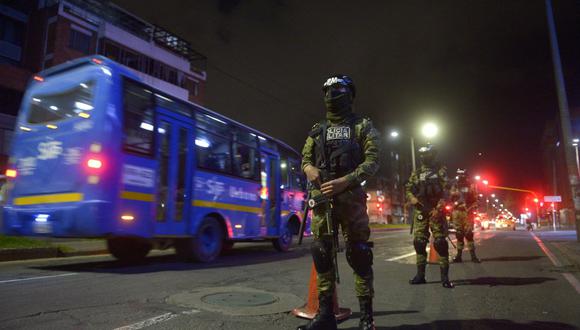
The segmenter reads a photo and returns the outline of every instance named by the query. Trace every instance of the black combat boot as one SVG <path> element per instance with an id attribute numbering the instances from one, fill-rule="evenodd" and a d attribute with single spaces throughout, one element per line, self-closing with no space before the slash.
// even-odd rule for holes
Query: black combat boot
<path id="1" fill-rule="evenodd" d="M 449 274 L 449 267 L 448 265 L 446 266 L 442 266 L 440 267 L 441 275 L 441 282 L 443 287 L 446 288 L 454 288 L 454 284 L 449 280 L 448 272 Z"/>
<path id="2" fill-rule="evenodd" d="M 320 294 L 318 298 L 319 300 L 319 308 L 318 312 L 314 318 L 305 325 L 297 327 L 297 330 L 337 330 L 337 324 L 336 319 L 334 313 L 333 298 L 333 294 Z"/>
<path id="3" fill-rule="evenodd" d="M 417 273 L 413 279 L 409 280 L 409 283 L 413 285 L 416 284 L 426 284 L 425 275 L 426 264 L 421 264 L 423 265 L 417 265 Z"/>
<path id="4" fill-rule="evenodd" d="M 470 250 L 471 260 L 473 263 L 481 263 L 481 260 L 476 256 L 475 249 L 471 249 L 473 250 Z"/>
<path id="5" fill-rule="evenodd" d="M 359 324 L 359 330 L 375 330 L 374 322 L 373 318 L 372 297 L 359 297 L 360 312 L 361 314 Z"/>
<path id="6" fill-rule="evenodd" d="M 457 250 L 457 255 L 453 258 L 453 262 L 456 263 L 462 263 L 462 250 L 457 249 L 459 250 Z"/>

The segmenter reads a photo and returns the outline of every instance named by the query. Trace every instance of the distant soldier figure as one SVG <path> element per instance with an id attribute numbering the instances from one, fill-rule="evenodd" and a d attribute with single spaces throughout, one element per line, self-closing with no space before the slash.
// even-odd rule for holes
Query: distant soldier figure
<path id="1" fill-rule="evenodd" d="M 413 171 L 406 186 L 406 198 L 414 207 L 413 221 L 414 233 L 413 243 L 416 253 L 417 273 L 414 278 L 410 280 L 410 284 L 426 284 L 425 273 L 427 258 L 426 248 L 430 237 L 429 228 L 433 234 L 435 248 L 439 256 L 442 286 L 446 288 L 454 288 L 453 284 L 449 279 L 449 259 L 447 238 L 448 232 L 448 227 L 444 212 L 445 205 L 444 201 L 448 194 L 448 181 L 445 168 L 436 160 L 437 152 L 434 145 L 428 145 L 419 149 L 419 153 L 421 164 L 419 169 Z"/>
<path id="2" fill-rule="evenodd" d="M 333 297 L 336 279 L 333 263 L 332 238 L 328 235 L 326 216 L 326 210 L 332 210 L 330 217 L 335 224 L 339 223 L 345 240 L 347 261 L 354 271 L 355 289 L 360 305 L 361 314 L 358 328 L 366 330 L 374 329 L 372 302 L 374 293 L 373 286 L 373 254 L 368 242 L 370 231 L 366 205 L 366 193 L 360 184 L 374 175 L 378 168 L 379 135 L 368 118 L 352 113 L 352 102 L 355 96 L 355 87 L 351 79 L 344 75 L 335 75 L 328 78 L 323 85 L 326 119 L 314 125 L 307 138 L 302 153 L 303 157 L 302 168 L 314 188 L 311 192 L 311 197 L 323 195 L 332 199 L 332 209 L 326 209 L 330 205 L 326 203 L 314 207 L 311 227 L 314 237 L 311 249 L 318 276 L 317 281 L 319 304 L 318 314 L 306 325 L 298 327 L 302 330 L 329 330 L 336 329 L 337 325 L 333 309 Z"/>
<path id="3" fill-rule="evenodd" d="M 454 203 L 452 215 L 452 221 L 456 230 L 457 246 L 457 254 L 453 260 L 454 263 L 462 263 L 462 253 L 464 246 L 464 238 L 467 243 L 467 247 L 471 255 L 472 262 L 477 263 L 481 263 L 477 257 L 475 251 L 473 228 L 474 228 L 474 222 L 473 212 L 477 207 L 477 194 L 474 186 L 471 182 L 465 169 L 458 169 L 456 180 L 451 189 L 451 199 Z"/>

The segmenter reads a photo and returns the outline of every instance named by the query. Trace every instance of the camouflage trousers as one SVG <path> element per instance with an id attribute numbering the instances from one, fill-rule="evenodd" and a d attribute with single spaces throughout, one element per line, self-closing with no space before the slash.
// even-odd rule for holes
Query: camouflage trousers
<path id="1" fill-rule="evenodd" d="M 457 246 L 458 251 L 462 251 L 465 245 L 464 240 L 467 242 L 467 246 L 468 250 L 475 250 L 474 240 L 473 235 L 473 223 L 474 222 L 470 221 L 468 212 L 465 210 L 457 209 L 452 212 L 452 221 L 454 226 L 456 230 Z"/>
<path id="2" fill-rule="evenodd" d="M 434 239 L 441 238 L 447 239 L 448 233 L 448 226 L 444 214 L 440 211 L 434 217 L 429 211 L 422 212 L 416 208 L 414 210 L 414 239 L 419 239 L 428 242 L 430 237 L 430 230 L 433 235 Z M 427 255 L 426 251 L 417 251 L 416 258 L 416 265 L 423 265 L 427 263 Z M 438 261 L 441 266 L 448 266 L 449 264 L 448 256 L 443 256 L 439 255 Z"/>
<path id="3" fill-rule="evenodd" d="M 369 219 L 367 214 L 366 199 L 366 194 L 361 190 L 347 191 L 335 197 L 333 200 L 331 211 L 332 220 L 339 225 L 346 244 L 357 242 L 367 242 L 370 236 Z M 326 205 L 322 204 L 313 209 L 313 213 L 311 228 L 315 240 L 321 240 L 324 235 L 328 233 L 326 217 Z M 353 271 L 354 277 L 356 297 L 374 297 L 373 280 L 373 271 L 363 277 Z M 334 266 L 330 271 L 323 273 L 319 273 L 317 277 L 317 288 L 319 294 L 327 292 L 334 292 L 336 282 Z M 320 192 L 313 191 L 314 195 Z"/>

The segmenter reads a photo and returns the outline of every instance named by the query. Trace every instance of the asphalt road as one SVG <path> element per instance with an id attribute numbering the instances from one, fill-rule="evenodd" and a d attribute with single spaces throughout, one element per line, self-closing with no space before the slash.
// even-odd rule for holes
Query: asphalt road
<path id="1" fill-rule="evenodd" d="M 282 300 L 289 301 L 282 294 L 304 300 L 307 294 L 311 263 L 308 239 L 304 245 L 286 253 L 276 253 L 270 244 L 239 244 L 227 255 L 211 265 L 180 262 L 173 254 L 157 253 L 141 265 L 124 265 L 108 257 L 100 256 L 0 263 L 0 329 L 226 329 L 293 329 L 304 322 L 287 312 L 268 313 L 267 305 L 254 307 L 267 315 L 233 315 L 232 309 L 220 313 L 220 306 L 210 310 L 179 301 L 176 297 L 186 297 L 217 288 L 258 289 Z M 482 264 L 467 262 L 452 265 L 450 274 L 457 286 L 451 290 L 440 287 L 438 265 L 428 266 L 428 285 L 410 286 L 407 282 L 415 270 L 411 239 L 407 231 L 373 232 L 375 260 L 375 316 L 378 329 L 573 329 L 580 328 L 580 288 L 573 285 L 578 283 L 578 269 L 558 262 L 557 255 L 549 256 L 540 247 L 542 241 L 526 231 L 495 231 L 476 233 L 476 239 Z M 352 307 L 352 318 L 340 324 L 340 329 L 356 329 L 358 324 L 358 304 L 353 291 L 352 275 L 343 254 L 339 254 L 342 282 L 338 293 L 341 307 Z"/>

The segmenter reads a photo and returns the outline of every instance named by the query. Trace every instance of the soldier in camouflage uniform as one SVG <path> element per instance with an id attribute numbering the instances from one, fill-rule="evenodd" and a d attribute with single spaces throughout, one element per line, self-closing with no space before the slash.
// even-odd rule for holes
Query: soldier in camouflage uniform
<path id="1" fill-rule="evenodd" d="M 434 246 L 438 254 L 441 273 L 441 281 L 444 288 L 454 288 L 448 277 L 449 268 L 447 234 L 448 236 L 448 227 L 444 212 L 445 200 L 448 194 L 448 181 L 445 167 L 436 162 L 436 148 L 432 145 L 418 149 L 421 162 L 420 168 L 412 173 L 406 187 L 406 198 L 414 207 L 413 221 L 414 235 L 413 243 L 416 253 L 417 273 L 414 278 L 410 280 L 410 284 L 426 284 L 425 273 L 427 258 L 426 247 L 429 241 L 429 228 L 434 235 Z"/>
<path id="2" fill-rule="evenodd" d="M 326 109 L 326 119 L 314 125 L 307 138 L 302 153 L 302 168 L 313 188 L 310 193 L 312 197 L 322 194 L 332 199 L 331 214 L 333 221 L 340 225 L 345 240 L 347 261 L 354 271 L 356 295 L 359 299 L 361 314 L 359 327 L 366 330 L 374 329 L 372 306 L 373 290 L 372 250 L 368 243 L 370 234 L 369 221 L 366 208 L 366 193 L 360 184 L 374 175 L 378 168 L 379 135 L 368 118 L 352 113 L 352 102 L 355 96 L 355 88 L 351 79 L 344 75 L 333 75 L 327 79 L 323 86 L 324 98 Z M 311 250 L 318 275 L 317 280 L 319 299 L 319 312 L 307 325 L 297 328 L 303 330 L 313 330 L 318 329 L 331 330 L 337 327 L 333 309 L 333 297 L 336 279 L 332 258 L 332 243 L 327 236 L 326 211 L 327 204 L 322 204 L 313 208 L 312 230 L 314 237 Z"/>
<path id="3" fill-rule="evenodd" d="M 474 186 L 470 181 L 466 171 L 458 168 L 456 180 L 451 189 L 451 198 L 455 205 L 452 214 L 452 221 L 456 230 L 457 246 L 457 254 L 453 260 L 454 263 L 462 263 L 462 253 L 464 246 L 464 238 L 467 242 L 467 247 L 470 253 L 472 262 L 480 264 L 480 260 L 476 257 L 473 235 L 473 212 L 477 207 L 477 194 Z"/>

